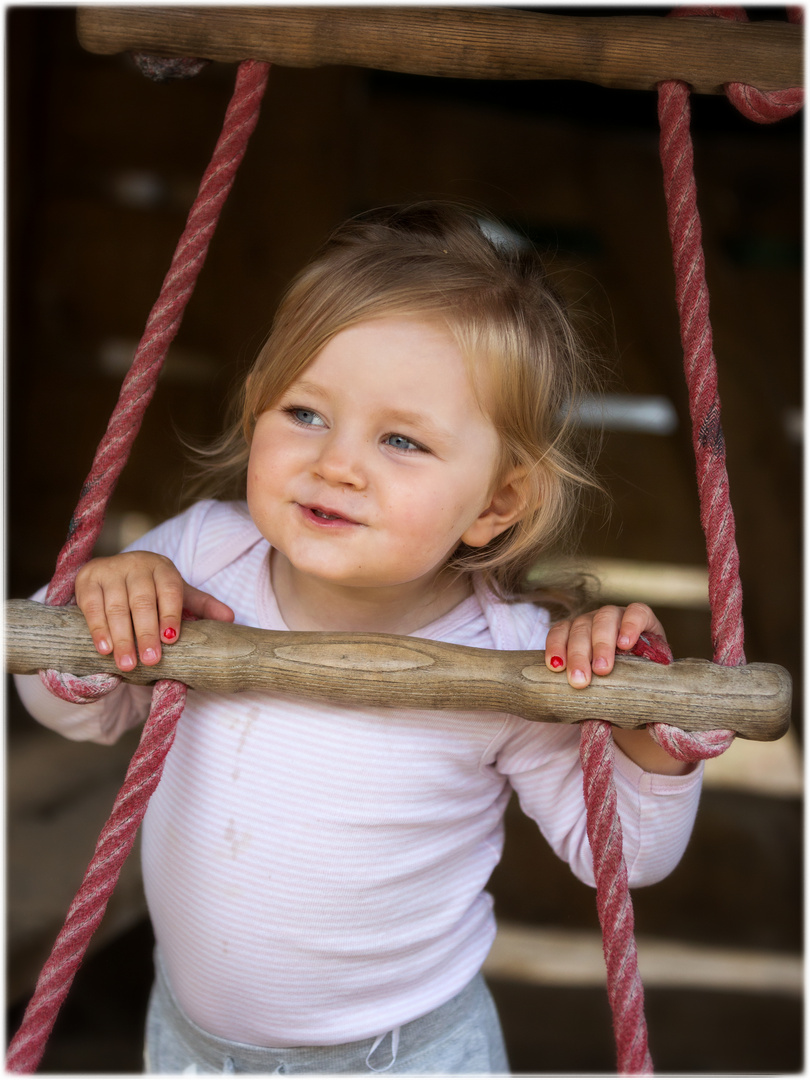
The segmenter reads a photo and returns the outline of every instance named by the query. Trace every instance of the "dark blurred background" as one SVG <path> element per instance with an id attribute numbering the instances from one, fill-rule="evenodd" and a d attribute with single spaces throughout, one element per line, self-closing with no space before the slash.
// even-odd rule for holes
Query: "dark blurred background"
<path id="1" fill-rule="evenodd" d="M 611 512 L 594 514 L 584 530 L 583 555 L 603 578 L 608 599 L 649 599 L 660 613 L 677 655 L 711 657 L 705 573 L 657 140 L 656 95 L 559 82 L 480 82 L 399 75 L 344 67 L 272 70 L 262 115 L 139 439 L 113 499 L 101 547 L 110 552 L 179 508 L 185 464 L 179 438 L 201 440 L 219 431 L 229 391 L 254 356 L 269 326 L 280 290 L 334 224 L 370 206 L 428 195 L 480 202 L 547 253 L 557 284 L 582 316 L 612 371 L 601 472 L 611 494 Z M 652 1053 L 659 1073 L 790 1073 L 802 1069 L 801 604 L 802 329 L 802 116 L 768 127 L 745 121 L 721 96 L 692 99 L 696 170 L 744 593 L 747 659 L 782 664 L 793 674 L 796 703 L 790 736 L 774 744 L 741 743 L 710 766 L 694 838 L 683 862 L 668 880 L 634 895 Z M 7 322 L 6 403 L 7 593 L 25 597 L 49 579 L 80 489 L 216 139 L 233 85 L 235 66 L 214 63 L 192 80 L 158 85 L 141 76 L 128 56 L 91 56 L 76 41 L 75 8 L 45 5 L 6 8 Z M 492 885 L 505 934 L 488 967 L 516 1073 L 611 1072 L 615 1066 L 593 894 L 547 851 L 535 828 L 510 807 L 507 852 Z M 68 743 L 31 722 L 10 690 L 7 695 L 7 1023 L 12 1034 L 105 819 L 134 744 L 108 748 Z M 138 1072 L 151 964 L 151 938 L 134 857 L 62 1014 L 41 1068 L 48 1073 Z M 662 17 L 665 9 L 633 8 L 631 13 Z M 562 947 L 560 970 L 546 959 Z"/>

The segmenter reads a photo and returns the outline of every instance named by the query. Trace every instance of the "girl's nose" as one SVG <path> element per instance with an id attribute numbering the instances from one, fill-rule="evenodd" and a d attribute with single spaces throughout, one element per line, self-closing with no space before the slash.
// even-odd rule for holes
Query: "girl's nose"
<path id="1" fill-rule="evenodd" d="M 364 463 L 364 449 L 358 440 L 334 435 L 325 439 L 321 446 L 320 453 L 315 464 L 315 470 L 327 483 L 347 485 L 357 488 L 364 488 L 367 483 L 367 473 Z"/>

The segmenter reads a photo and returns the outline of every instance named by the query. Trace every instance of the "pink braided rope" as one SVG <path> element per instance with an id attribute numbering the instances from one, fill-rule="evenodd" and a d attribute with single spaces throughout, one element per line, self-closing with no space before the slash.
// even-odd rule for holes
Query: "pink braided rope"
<path id="1" fill-rule="evenodd" d="M 158 298 L 148 318 L 144 332 L 120 392 L 119 398 L 97 451 L 69 529 L 68 538 L 58 558 L 56 571 L 48 589 L 47 602 L 56 605 L 69 603 L 78 569 L 89 559 L 102 527 L 107 502 L 124 466 L 156 386 L 156 382 L 171 343 L 179 329 L 182 317 L 205 259 L 222 207 L 229 193 L 256 122 L 269 71 L 269 65 L 248 60 L 239 66 L 235 87 L 220 136 Z"/>
<path id="2" fill-rule="evenodd" d="M 685 83 L 669 82 L 659 87 L 659 115 L 661 126 L 661 152 L 669 229 L 672 243 L 676 283 L 676 300 L 679 312 L 697 469 L 701 523 L 706 537 L 712 617 L 712 636 L 715 661 L 732 667 L 744 663 L 741 585 L 732 511 L 729 496 L 715 359 L 713 349 L 700 219 L 697 207 L 690 123 L 689 90 Z"/>
<path id="3" fill-rule="evenodd" d="M 606 966 L 608 996 L 611 1009 L 618 1070 L 623 1075 L 648 1075 L 652 1073 L 652 1062 L 648 1047 L 647 1029 L 644 1011 L 644 993 L 639 971 L 634 929 L 634 916 L 624 855 L 621 823 L 618 813 L 614 774 L 614 745 L 611 726 L 606 722 L 595 720 L 581 724 L 580 747 L 588 838 L 593 852 L 598 917 L 600 922 Z M 635 655 L 660 664 L 672 663 L 672 653 L 666 641 L 654 634 L 644 634 L 631 652 Z"/>
<path id="4" fill-rule="evenodd" d="M 49 605 L 70 602 L 78 569 L 90 556 L 102 526 L 106 506 L 138 432 L 170 344 L 176 334 L 204 260 L 220 214 L 257 121 L 261 99 L 267 83 L 269 65 L 246 60 L 238 69 L 235 89 L 225 117 L 223 128 L 157 301 L 154 306 L 79 501 L 47 595 Z M 21 1026 L 8 1048 L 7 1069 L 13 1072 L 34 1072 L 40 1061 L 58 1013 L 114 889 L 152 794 L 158 783 L 186 697 L 185 685 L 164 680 L 155 685 L 149 718 L 109 818 L 99 838 L 94 855 L 30 1001 Z M 55 694 L 80 703 L 95 699 L 117 686 L 117 677 L 95 676 L 83 680 L 54 673 L 42 673 L 43 681 Z"/>
<path id="5" fill-rule="evenodd" d="M 659 85 L 660 150 L 676 281 L 676 293 L 693 430 L 702 524 L 707 544 L 714 658 L 717 663 L 735 667 L 746 662 L 743 649 L 742 592 L 720 417 L 720 403 L 709 313 L 709 299 L 694 176 L 689 86 L 684 82 L 670 81 Z M 805 95 L 800 88 L 766 94 L 742 84 L 730 84 L 725 88 L 728 97 L 748 118 L 766 124 L 797 112 Z M 722 7 L 679 7 L 671 13 L 676 16 L 712 15 L 733 20 L 748 20 L 743 8 Z M 802 19 L 801 10 L 789 9 L 789 18 L 796 23 Z"/>
<path id="6" fill-rule="evenodd" d="M 143 417 L 155 391 L 157 380 L 205 260 L 218 219 L 258 119 L 259 109 L 269 73 L 268 64 L 247 61 L 239 66 L 234 92 L 227 110 L 221 134 L 201 184 L 157 300 L 150 313 L 145 328 L 83 488 L 46 595 L 46 603 L 59 606 L 70 602 L 78 569 L 90 558 L 103 525 L 106 507 L 141 426 Z M 41 673 L 41 679 L 51 692 L 70 701 L 85 700 L 74 678 L 51 671 Z M 114 690 L 120 681 L 116 676 L 92 676 L 94 697 Z"/>
<path id="7" fill-rule="evenodd" d="M 670 81 L 659 86 L 661 150 L 668 221 L 673 250 L 676 288 L 696 459 L 701 522 L 706 537 L 715 662 L 734 667 L 745 662 L 743 646 L 742 593 L 722 429 L 700 222 L 697 206 L 690 127 L 691 115 L 688 86 Z M 593 853 L 599 917 L 602 931 L 619 1071 L 626 1074 L 652 1073 L 634 933 L 634 922 L 613 779 L 613 740 L 609 725 L 599 720 L 583 723 L 580 747 L 589 839 Z M 729 747 L 735 735 L 727 730 L 692 735 L 664 723 L 651 725 L 651 736 L 676 759 L 689 762 L 717 756 Z M 765 94 L 737 83 L 726 88 L 727 96 L 746 116 L 758 122 L 769 122 L 793 113 L 803 104 L 803 90 Z M 722 17 L 747 18 L 741 9 L 678 9 L 673 14 L 717 14 Z M 638 653 L 668 664 L 661 641 L 641 643 Z M 793 22 L 802 17 L 791 12 Z"/>
<path id="8" fill-rule="evenodd" d="M 83 959 L 91 938 L 101 921 L 123 865 L 130 851 L 150 798 L 160 779 L 166 755 L 173 741 L 177 722 L 185 704 L 186 686 L 163 679 L 155 685 L 151 712 L 110 816 L 99 837 L 94 854 L 49 957 L 40 974 L 35 991 L 20 1026 L 9 1047 L 6 1064 L 8 1072 L 29 1073 L 36 1071 L 57 1016 Z"/>
<path id="9" fill-rule="evenodd" d="M 729 667 L 745 664 L 741 582 L 720 415 L 720 402 L 709 310 L 709 298 L 693 164 L 690 94 L 687 84 L 673 80 L 659 85 L 660 151 L 676 282 L 676 298 L 679 314 L 697 470 L 701 523 L 706 536 L 714 661 Z M 726 85 L 726 96 L 747 118 L 760 123 L 774 122 L 794 114 L 804 104 L 803 88 L 765 93 L 739 82 Z M 718 756 L 729 747 L 735 736 L 726 730 L 692 735 L 669 725 L 656 724 L 651 727 L 652 737 L 676 759 L 691 762 Z M 747 13 L 740 7 L 681 7 L 671 13 L 676 16 L 712 15 L 747 22 Z M 788 8 L 788 18 L 795 23 L 803 21 L 802 9 Z"/>
<path id="10" fill-rule="evenodd" d="M 581 724 L 580 747 L 587 814 L 587 832 L 594 858 L 597 907 L 602 933 L 607 975 L 607 986 L 617 1050 L 618 1071 L 623 1075 L 651 1075 L 652 1062 L 648 1047 L 643 988 L 639 972 L 634 931 L 634 916 L 622 846 L 622 829 L 618 812 L 614 773 L 614 745 L 610 724 L 594 719 Z"/>

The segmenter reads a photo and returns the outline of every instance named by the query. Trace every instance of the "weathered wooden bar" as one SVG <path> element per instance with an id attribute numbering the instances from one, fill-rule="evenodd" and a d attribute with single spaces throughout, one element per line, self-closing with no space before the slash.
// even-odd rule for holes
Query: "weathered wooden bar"
<path id="1" fill-rule="evenodd" d="M 164 650 L 158 666 L 139 665 L 124 678 L 144 685 L 162 678 L 177 679 L 196 689 L 227 693 L 263 690 L 363 706 L 505 711 L 533 721 L 573 723 L 597 717 L 629 730 L 651 722 L 667 722 L 690 732 L 727 728 L 747 739 L 769 741 L 781 737 L 788 728 L 792 685 L 788 673 L 778 665 L 752 664 L 737 668 L 721 667 L 704 660 L 685 659 L 666 666 L 618 656 L 614 672 L 581 691 L 570 688 L 564 676 L 546 670 L 543 652 L 482 650 L 405 636 L 378 634 L 277 632 L 204 620 L 184 623 L 178 641 Z M 24 675 L 48 667 L 83 675 L 99 672 L 118 673 L 111 658 L 102 658 L 96 652 L 81 612 L 76 607 L 49 607 L 22 599 L 6 603 L 6 651 L 8 671 Z"/>
<path id="2" fill-rule="evenodd" d="M 727 82 L 743 82 L 766 92 L 803 85 L 802 27 L 778 21 L 737 22 L 714 18 L 663 18 L 652 16 L 593 16 L 561 15 L 492 7 L 336 7 L 131 5 L 116 7 L 85 5 L 78 8 L 78 37 L 85 50 L 102 54 L 135 51 L 173 57 L 184 56 L 229 62 L 254 59 L 292 67 L 348 65 L 412 74 L 461 78 L 513 80 L 526 79 L 580 80 L 608 87 L 653 90 L 660 81 L 676 79 L 688 82 L 696 93 L 719 94 Z"/>

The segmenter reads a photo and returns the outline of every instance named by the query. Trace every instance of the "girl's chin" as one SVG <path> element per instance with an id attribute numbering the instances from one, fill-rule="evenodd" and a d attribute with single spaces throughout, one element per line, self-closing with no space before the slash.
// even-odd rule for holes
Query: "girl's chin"
<path id="1" fill-rule="evenodd" d="M 377 590 L 380 594 L 412 594 L 423 589 L 429 592 L 435 581 L 435 575 L 429 573 L 423 576 L 416 574 L 410 578 L 407 574 L 393 573 L 389 575 L 367 574 L 355 566 L 330 566 L 319 559 L 315 565 L 301 559 L 299 551 L 298 557 L 291 559 L 282 553 L 284 560 L 287 564 L 286 571 L 292 582 L 298 586 L 310 586 L 334 589 L 363 590 L 367 594 Z"/>
<path id="2" fill-rule="evenodd" d="M 423 595 L 427 596 L 440 584 L 445 588 L 448 580 L 442 571 L 423 565 L 411 565 L 405 560 L 402 565 L 390 562 L 388 566 L 373 573 L 366 571 L 360 559 L 345 552 L 324 550 L 324 544 L 315 544 L 309 549 L 304 538 L 288 536 L 277 543 L 267 537 L 273 549 L 272 557 L 274 582 L 281 573 L 298 587 L 304 587 L 353 590 L 364 590 L 366 600 L 372 592 L 377 591 L 384 597 L 392 598 L 398 594 L 410 596 L 417 600 Z"/>

